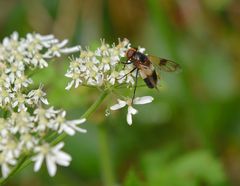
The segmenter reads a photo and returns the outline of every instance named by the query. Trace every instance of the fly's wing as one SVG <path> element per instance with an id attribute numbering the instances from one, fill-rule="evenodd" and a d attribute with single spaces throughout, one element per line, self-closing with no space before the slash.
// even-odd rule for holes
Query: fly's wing
<path id="1" fill-rule="evenodd" d="M 181 69 L 180 65 L 172 61 L 166 59 L 153 56 L 149 55 L 148 56 L 149 60 L 151 61 L 155 68 L 156 67 L 158 69 L 162 70 L 160 71 L 171 72 L 180 72 L 181 70 Z"/>

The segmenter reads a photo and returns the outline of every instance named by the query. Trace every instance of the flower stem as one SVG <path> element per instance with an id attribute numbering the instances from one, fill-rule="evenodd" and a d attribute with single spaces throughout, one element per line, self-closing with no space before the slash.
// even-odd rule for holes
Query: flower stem
<path id="1" fill-rule="evenodd" d="M 109 93 L 109 92 L 110 91 L 106 90 L 104 91 L 103 91 L 99 97 L 91 106 L 81 117 L 82 118 L 88 118 L 100 105 Z"/>
<path id="2" fill-rule="evenodd" d="M 100 105 L 106 97 L 108 95 L 108 91 L 103 91 L 101 95 L 99 97 L 88 109 L 81 117 L 81 118 L 85 118 L 87 119 Z M 55 138 L 51 143 L 51 145 L 54 145 L 58 143 L 64 139 L 67 135 L 66 133 L 62 133 L 62 134 Z"/>
<path id="3" fill-rule="evenodd" d="M 11 171 L 6 178 L 1 178 L 0 181 L 0 185 L 4 185 L 9 179 L 11 177 L 20 170 L 21 170 L 21 168 L 24 163 L 27 159 L 27 156 L 26 156 L 22 158 L 19 162 Z"/>
<path id="4" fill-rule="evenodd" d="M 103 182 L 103 185 L 107 186 L 111 186 L 115 185 L 115 180 L 113 168 L 111 161 L 111 157 L 110 155 L 108 142 L 107 135 L 107 130 L 105 124 L 100 124 L 102 125 L 98 125 L 99 146 L 100 153 L 101 169 L 101 170 Z"/>
<path id="5" fill-rule="evenodd" d="M 33 162 L 31 160 L 31 155 L 30 155 L 23 157 L 14 168 L 13 167 L 9 174 L 6 178 L 1 178 L 0 181 L 0 185 L 2 185 L 8 181 L 10 177 L 11 177 L 21 170 L 26 167 Z M 103 91 L 99 97 L 89 108 L 81 117 L 82 118 L 88 118 L 100 105 L 104 100 L 108 94 L 110 92 L 107 90 L 105 91 Z M 54 145 L 58 143 L 66 137 L 68 135 L 65 133 L 63 133 L 61 134 L 51 142 L 51 145 Z"/>

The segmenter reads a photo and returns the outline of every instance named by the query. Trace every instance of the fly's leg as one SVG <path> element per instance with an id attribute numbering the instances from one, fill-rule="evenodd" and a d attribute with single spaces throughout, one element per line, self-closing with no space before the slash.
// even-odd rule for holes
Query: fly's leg
<path id="1" fill-rule="evenodd" d="M 136 67 L 134 68 L 129 72 L 123 76 L 119 78 L 116 79 L 119 80 L 125 77 L 136 70 L 137 68 Z"/>
<path id="2" fill-rule="evenodd" d="M 126 66 L 126 65 L 134 63 L 131 61 L 127 61 L 125 62 L 120 62 L 123 64 L 124 64 L 122 71 L 123 70 L 124 70 Z"/>
<path id="3" fill-rule="evenodd" d="M 133 101 L 135 97 L 137 85 L 138 76 L 139 72 L 139 70 L 138 68 L 136 74 L 135 78 L 135 82 L 133 95 L 132 99 L 132 103 L 133 105 Z"/>

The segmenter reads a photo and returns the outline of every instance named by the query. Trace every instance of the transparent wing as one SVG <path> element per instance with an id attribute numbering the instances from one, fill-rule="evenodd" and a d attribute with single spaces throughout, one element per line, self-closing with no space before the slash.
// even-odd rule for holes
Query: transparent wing
<path id="1" fill-rule="evenodd" d="M 181 66 L 178 64 L 172 61 L 166 59 L 153 56 L 149 55 L 148 56 L 149 60 L 151 61 L 154 66 L 155 67 L 163 71 L 168 72 L 180 72 L 181 70 Z"/>

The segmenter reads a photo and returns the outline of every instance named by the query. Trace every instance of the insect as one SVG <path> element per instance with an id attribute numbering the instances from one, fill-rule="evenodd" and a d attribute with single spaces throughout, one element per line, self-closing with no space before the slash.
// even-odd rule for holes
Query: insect
<path id="1" fill-rule="evenodd" d="M 180 65 L 172 61 L 162 58 L 157 57 L 150 55 L 146 55 L 141 52 L 138 51 L 137 48 L 131 48 L 127 50 L 126 54 L 127 62 L 123 62 L 123 64 L 134 64 L 134 68 L 128 73 L 131 73 L 137 70 L 135 79 L 135 83 L 134 92 L 132 100 L 134 99 L 137 85 L 137 78 L 139 74 L 139 72 L 141 76 L 148 87 L 152 89 L 152 88 L 156 88 L 157 90 L 157 84 L 159 77 L 159 71 L 172 72 L 178 71 L 181 69 Z"/>

